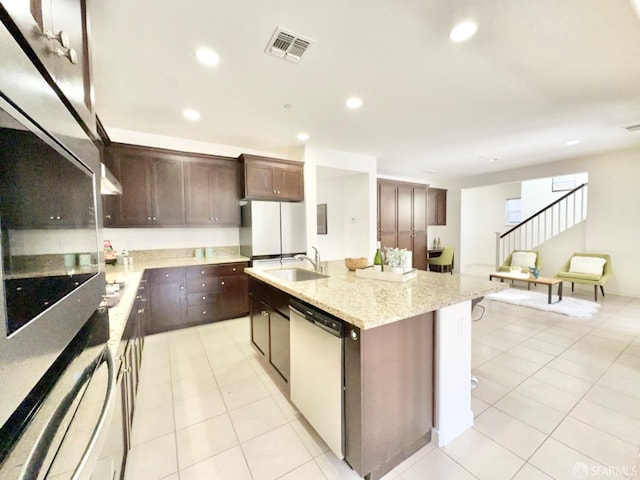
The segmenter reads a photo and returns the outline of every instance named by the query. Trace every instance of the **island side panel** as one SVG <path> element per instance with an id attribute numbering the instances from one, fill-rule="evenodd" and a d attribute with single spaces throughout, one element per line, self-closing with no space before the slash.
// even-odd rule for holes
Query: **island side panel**
<path id="1" fill-rule="evenodd" d="M 460 303 L 439 309 L 436 314 L 436 335 L 435 346 L 436 354 L 435 377 L 435 418 L 434 439 L 439 447 L 444 447 L 473 425 L 474 420 L 471 404 L 471 301 L 465 301 Z"/>
<path id="2" fill-rule="evenodd" d="M 433 424 L 433 355 L 434 313 L 431 312 L 379 327 L 358 331 L 356 341 L 350 334 L 350 327 L 345 342 L 345 455 L 347 462 L 362 476 L 370 474 L 372 480 L 379 478 L 416 451 L 430 441 Z"/>

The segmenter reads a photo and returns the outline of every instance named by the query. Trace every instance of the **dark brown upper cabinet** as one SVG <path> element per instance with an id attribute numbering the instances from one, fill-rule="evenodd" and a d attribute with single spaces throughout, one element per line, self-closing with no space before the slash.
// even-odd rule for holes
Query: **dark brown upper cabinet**
<path id="1" fill-rule="evenodd" d="M 95 115 L 91 94 L 91 71 L 86 0 L 32 0 L 2 2 L 2 6 L 8 14 L 9 18 L 4 17 L 4 22 L 34 63 L 41 65 L 46 72 L 45 77 L 56 90 L 60 96 L 64 98 L 72 111 L 84 124 L 87 130 L 97 137 Z"/>
<path id="2" fill-rule="evenodd" d="M 216 156 L 121 144 L 112 144 L 104 148 L 104 162 L 122 185 L 123 195 L 103 195 L 104 227 L 171 226 L 216 226 L 227 227 L 240 225 L 239 165 L 236 158 Z"/>
<path id="3" fill-rule="evenodd" d="M 426 270 L 426 252 L 427 222 L 426 218 L 427 198 L 427 186 L 423 185 L 379 179 L 378 184 L 378 237 L 383 248 L 404 248 L 412 252 L 413 268 Z"/>
<path id="4" fill-rule="evenodd" d="M 428 188 L 427 213 L 427 221 L 428 225 L 434 225 L 442 226 L 446 225 L 447 189 L 432 188 Z"/>
<path id="5" fill-rule="evenodd" d="M 209 160 L 187 161 L 184 165 L 186 209 L 186 225 L 233 226 L 240 226 L 238 164 L 236 160 L 221 157 Z"/>
<path id="6" fill-rule="evenodd" d="M 185 224 L 185 203 L 184 196 L 183 163 L 178 156 L 163 150 L 119 144 L 113 144 L 106 149 L 105 162 L 107 166 L 120 181 L 123 191 L 122 195 L 105 197 L 110 204 L 108 210 L 111 216 L 110 226 L 129 227 L 152 226 L 176 226 Z"/>
<path id="7" fill-rule="evenodd" d="M 289 201 L 304 201 L 304 187 L 303 164 L 299 162 L 275 159 L 253 155 L 241 154 L 240 159 L 242 171 L 242 195 L 243 199 Z"/>

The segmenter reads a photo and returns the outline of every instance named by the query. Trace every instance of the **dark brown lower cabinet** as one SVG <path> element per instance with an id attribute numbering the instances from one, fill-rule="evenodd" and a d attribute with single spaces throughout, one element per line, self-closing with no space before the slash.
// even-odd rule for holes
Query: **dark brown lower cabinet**
<path id="1" fill-rule="evenodd" d="M 172 280 L 154 279 L 150 279 L 148 286 L 149 306 L 150 311 L 148 316 L 146 330 L 147 334 L 152 334 L 186 327 L 186 295 L 184 275 L 184 268 L 172 268 L 170 269 L 160 269 L 164 271 L 176 271 L 175 276 Z"/>
<path id="2" fill-rule="evenodd" d="M 251 333 L 251 340 L 254 345 L 264 357 L 268 359 L 270 354 L 269 347 L 269 332 L 270 326 L 269 322 L 268 307 L 257 298 L 250 294 L 250 311 Z"/>
<path id="3" fill-rule="evenodd" d="M 359 475 L 374 480 L 384 475 L 399 463 L 430 441 L 433 424 L 433 351 L 434 318 L 432 312 L 371 329 L 363 330 L 348 325 L 344 346 L 345 400 L 345 459 Z"/>
<path id="4" fill-rule="evenodd" d="M 289 295 L 252 277 L 249 277 L 250 316 L 251 324 L 251 340 L 253 344 L 280 376 L 288 382 L 290 370 L 289 325 Z"/>
<path id="5" fill-rule="evenodd" d="M 220 278 L 222 303 L 221 310 L 222 318 L 232 318 L 244 315 L 249 311 L 248 290 L 248 282 L 246 274 L 242 273 L 234 276 L 225 276 Z"/>
<path id="6" fill-rule="evenodd" d="M 283 378 L 287 380 L 290 378 L 290 347 L 289 343 L 290 335 L 290 331 L 289 318 L 271 309 L 269 313 L 270 325 L 270 362 Z"/>
<path id="7" fill-rule="evenodd" d="M 149 313 L 147 317 L 147 334 L 163 332 L 246 315 L 249 311 L 247 278 L 244 269 L 248 264 L 243 262 L 215 265 L 201 265 L 186 267 L 175 267 L 149 270 L 147 275 L 148 279 Z"/>

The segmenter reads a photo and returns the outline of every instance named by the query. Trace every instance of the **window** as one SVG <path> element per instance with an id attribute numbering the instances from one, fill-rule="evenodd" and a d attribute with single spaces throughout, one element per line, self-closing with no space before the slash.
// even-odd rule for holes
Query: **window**
<path id="1" fill-rule="evenodd" d="M 573 190 L 576 186 L 576 175 L 567 175 L 565 176 L 558 176 L 552 178 L 552 192 L 565 191 Z"/>
<path id="2" fill-rule="evenodd" d="M 522 219 L 521 204 L 521 198 L 508 198 L 506 201 L 506 224 L 512 225 L 520 223 Z"/>

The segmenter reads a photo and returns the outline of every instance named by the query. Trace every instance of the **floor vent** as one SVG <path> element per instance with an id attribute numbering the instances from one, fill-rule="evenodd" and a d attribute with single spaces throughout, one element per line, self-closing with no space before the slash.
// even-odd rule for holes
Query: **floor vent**
<path id="1" fill-rule="evenodd" d="M 633 133 L 634 132 L 640 132 L 640 124 L 634 124 L 636 125 L 632 125 L 625 127 L 626 130 Z"/>
<path id="2" fill-rule="evenodd" d="M 293 32 L 277 27 L 266 48 L 265 53 L 296 63 L 299 63 L 303 55 L 314 41 L 308 38 L 303 37 Z"/>

